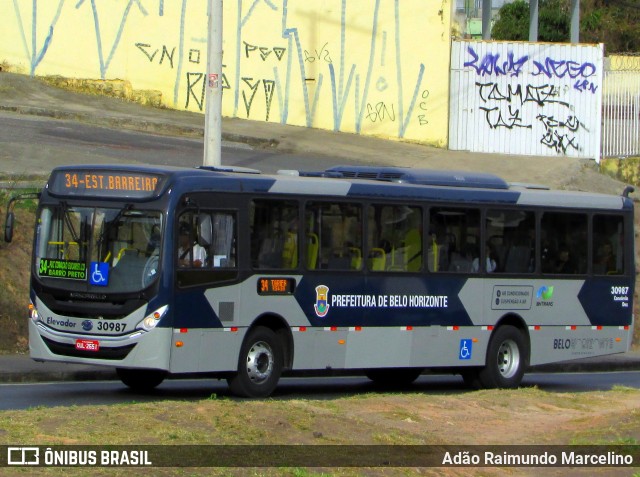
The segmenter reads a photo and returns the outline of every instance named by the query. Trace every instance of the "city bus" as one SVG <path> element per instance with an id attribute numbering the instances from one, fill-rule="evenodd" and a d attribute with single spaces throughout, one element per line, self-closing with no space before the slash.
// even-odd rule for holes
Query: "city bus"
<path id="1" fill-rule="evenodd" d="M 226 379 L 232 394 L 261 398 L 272 394 L 282 375 L 363 375 L 378 383 L 406 386 L 426 371 L 459 374 L 471 388 L 517 388 L 529 366 L 628 351 L 633 333 L 633 298 L 635 281 L 633 204 L 628 187 L 620 196 L 552 190 L 537 185 L 511 184 L 492 174 L 368 166 L 338 166 L 319 172 L 281 171 L 270 176 L 251 169 L 228 167 L 185 168 L 109 165 L 55 167 L 39 197 L 33 245 L 29 314 L 29 348 L 33 360 L 111 366 L 126 386 L 149 391 L 168 377 L 198 376 Z"/>

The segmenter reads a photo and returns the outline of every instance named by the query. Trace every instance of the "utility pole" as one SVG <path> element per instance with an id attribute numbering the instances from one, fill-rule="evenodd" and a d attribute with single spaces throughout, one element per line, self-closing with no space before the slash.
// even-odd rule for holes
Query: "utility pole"
<path id="1" fill-rule="evenodd" d="M 580 15 L 580 5 L 579 0 L 572 0 L 571 9 L 570 32 L 570 40 L 572 44 L 579 44 Z"/>
<path id="2" fill-rule="evenodd" d="M 209 0 L 208 9 L 208 56 L 206 76 L 206 90 L 204 144 L 204 155 L 203 166 L 221 166 L 222 108 L 222 49 L 223 0 Z"/>

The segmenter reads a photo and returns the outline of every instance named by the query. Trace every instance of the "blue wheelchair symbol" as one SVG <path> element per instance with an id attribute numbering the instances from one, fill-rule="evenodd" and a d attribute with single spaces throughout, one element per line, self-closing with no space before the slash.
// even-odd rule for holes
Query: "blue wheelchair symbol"
<path id="1" fill-rule="evenodd" d="M 460 339 L 459 359 L 462 360 L 470 360 L 472 355 L 472 340 L 470 339 L 462 339 L 461 341 Z"/>
<path id="2" fill-rule="evenodd" d="M 109 270 L 109 264 L 104 262 L 91 262 L 90 267 L 90 274 L 89 281 L 91 285 L 98 286 L 108 286 Z"/>

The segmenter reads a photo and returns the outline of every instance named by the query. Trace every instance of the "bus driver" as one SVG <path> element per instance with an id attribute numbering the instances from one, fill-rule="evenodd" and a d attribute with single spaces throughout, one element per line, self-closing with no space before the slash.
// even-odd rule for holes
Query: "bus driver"
<path id="1" fill-rule="evenodd" d="M 191 266 L 196 267 L 201 267 L 205 264 L 206 256 L 206 250 L 196 242 L 191 240 L 190 228 L 188 224 L 182 223 L 179 229 L 179 238 L 178 261 L 180 267 L 187 267 Z"/>

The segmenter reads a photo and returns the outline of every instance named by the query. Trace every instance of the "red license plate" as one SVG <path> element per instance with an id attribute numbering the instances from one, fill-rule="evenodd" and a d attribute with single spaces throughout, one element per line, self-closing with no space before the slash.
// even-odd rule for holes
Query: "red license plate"
<path id="1" fill-rule="evenodd" d="M 75 347 L 77 350 L 90 351 L 98 351 L 99 349 L 99 341 L 95 340 L 91 340 L 77 339 L 75 343 Z"/>

